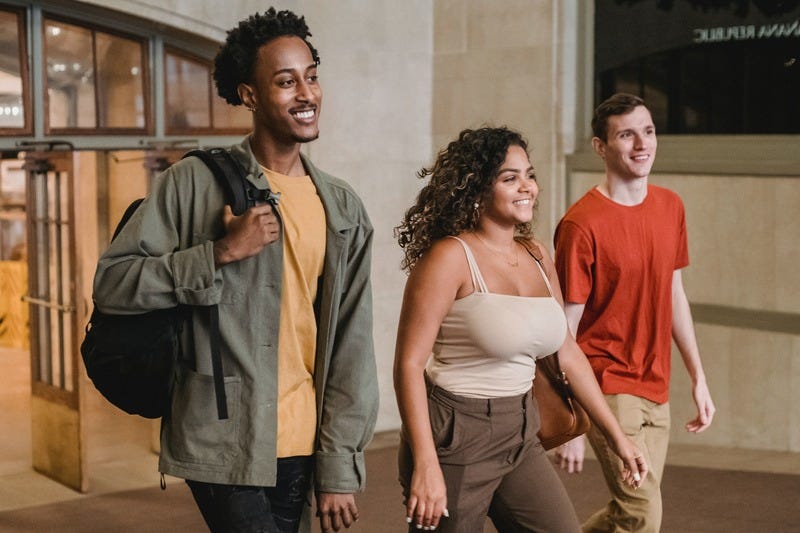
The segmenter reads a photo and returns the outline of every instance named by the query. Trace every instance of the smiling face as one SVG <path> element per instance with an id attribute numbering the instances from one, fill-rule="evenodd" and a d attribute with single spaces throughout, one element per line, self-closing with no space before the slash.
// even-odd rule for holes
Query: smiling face
<path id="1" fill-rule="evenodd" d="M 623 180 L 630 180 L 649 177 L 656 153 L 657 143 L 655 127 L 650 113 L 645 106 L 637 106 L 629 113 L 608 117 L 607 142 L 595 137 L 592 141 L 594 149 L 604 159 L 607 176 Z"/>
<path id="2" fill-rule="evenodd" d="M 254 108 L 254 128 L 265 138 L 270 139 L 277 145 L 288 146 L 312 141 L 319 136 L 318 120 L 322 98 L 322 93 L 317 76 L 317 66 L 308 47 L 301 38 L 290 36 L 275 38 L 259 48 L 254 68 L 252 83 L 239 85 L 239 94 L 246 107 Z"/>
<path id="3" fill-rule="evenodd" d="M 499 224 L 506 225 L 515 225 L 530 222 L 533 217 L 533 207 L 539 191 L 534 172 L 526 152 L 521 146 L 513 145 L 508 148 L 505 160 L 504 160 L 493 183 L 491 196 L 482 215 Z"/>

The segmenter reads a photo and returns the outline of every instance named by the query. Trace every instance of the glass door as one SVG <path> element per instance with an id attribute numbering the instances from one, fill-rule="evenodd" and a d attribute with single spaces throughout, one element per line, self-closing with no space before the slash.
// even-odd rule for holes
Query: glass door
<path id="1" fill-rule="evenodd" d="M 76 264 L 75 199 L 72 150 L 26 153 L 27 188 L 28 293 L 24 298 L 29 307 L 32 392 L 31 416 L 32 426 L 32 453 L 34 469 L 79 491 L 87 491 L 85 440 L 85 424 L 79 412 L 82 381 L 79 377 L 79 346 L 81 331 L 78 317 L 86 316 L 86 303 L 75 296 L 82 292 L 81 281 Z"/>

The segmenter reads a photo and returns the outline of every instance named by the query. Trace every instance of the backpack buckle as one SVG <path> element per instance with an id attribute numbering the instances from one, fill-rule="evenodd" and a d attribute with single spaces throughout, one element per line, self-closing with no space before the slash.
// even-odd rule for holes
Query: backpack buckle
<path id="1" fill-rule="evenodd" d="M 280 193 L 275 193 L 268 188 L 263 190 L 261 189 L 250 188 L 247 190 L 248 204 L 257 205 L 268 203 L 276 208 L 280 198 Z"/>

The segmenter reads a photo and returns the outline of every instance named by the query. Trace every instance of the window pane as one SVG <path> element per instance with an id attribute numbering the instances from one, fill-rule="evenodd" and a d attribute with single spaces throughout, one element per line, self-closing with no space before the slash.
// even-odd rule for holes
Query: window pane
<path id="1" fill-rule="evenodd" d="M 209 100 L 210 74 L 209 67 L 198 62 L 190 59 L 167 53 L 166 58 L 166 77 L 165 81 L 166 93 L 166 130 L 172 132 L 189 130 L 199 128 L 210 128 L 210 104 Z"/>
<path id="2" fill-rule="evenodd" d="M 668 57 L 664 54 L 660 54 L 655 56 L 643 66 L 642 94 L 651 113 L 657 131 L 667 131 L 668 117 L 668 95 L 670 79 L 668 73 Z"/>
<path id="3" fill-rule="evenodd" d="M 21 73 L 19 41 L 19 35 L 18 14 L 0 10 L 0 129 L 7 128 L 24 128 L 23 87 Z"/>
<path id="4" fill-rule="evenodd" d="M 139 42 L 96 31 L 98 109 L 99 127 L 124 128 L 145 128 L 144 90 L 142 56 L 142 46 Z"/>
<path id="5" fill-rule="evenodd" d="M 653 114 L 659 133 L 688 134 L 800 134 L 800 58 L 797 45 L 800 34 L 800 2 L 718 2 L 718 7 L 707 9 L 701 5 L 715 2 L 639 2 L 615 0 L 595 0 L 595 58 L 597 103 L 619 90 L 644 96 Z"/>
<path id="6" fill-rule="evenodd" d="M 87 29 L 57 21 L 45 21 L 46 79 L 50 128 L 95 128 L 96 122 L 92 37 L 92 32 Z"/>
<path id="7" fill-rule="evenodd" d="M 247 110 L 243 105 L 235 106 L 229 105 L 222 98 L 215 94 L 212 100 L 213 108 L 213 127 L 216 129 L 234 129 L 249 130 L 252 126 L 252 113 Z"/>
<path id="8" fill-rule="evenodd" d="M 681 100 L 679 121 L 672 131 L 692 134 L 709 132 L 711 123 L 711 107 L 705 85 L 706 81 L 705 74 L 707 67 L 706 54 L 688 53 L 683 56 L 680 74 L 681 79 L 685 81 L 681 84 L 680 93 Z"/>

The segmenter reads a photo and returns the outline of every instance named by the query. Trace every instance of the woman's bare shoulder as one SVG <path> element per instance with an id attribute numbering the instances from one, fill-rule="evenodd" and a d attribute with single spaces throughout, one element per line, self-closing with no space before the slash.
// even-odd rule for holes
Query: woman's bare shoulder
<path id="1" fill-rule="evenodd" d="M 466 258 L 463 245 L 455 238 L 446 237 L 438 240 L 431 245 L 431 247 L 421 260 L 423 261 L 450 268 L 454 267 L 461 263 L 466 264 Z"/>
<path id="2" fill-rule="evenodd" d="M 460 293 L 463 285 L 469 280 L 469 268 L 462 245 L 456 239 L 448 238 L 442 238 L 432 244 L 425 254 L 416 263 L 409 276 L 409 283 L 414 287 L 436 288 L 444 293 Z"/>

